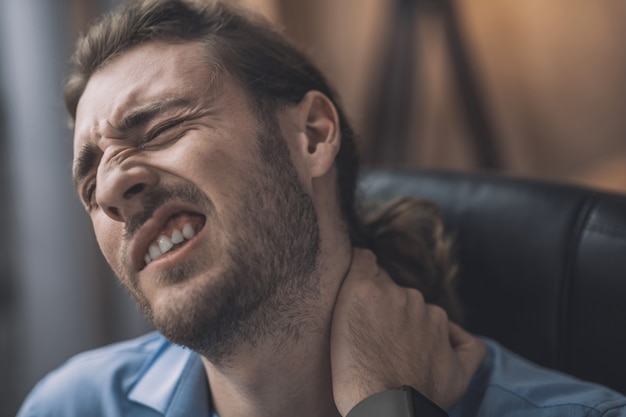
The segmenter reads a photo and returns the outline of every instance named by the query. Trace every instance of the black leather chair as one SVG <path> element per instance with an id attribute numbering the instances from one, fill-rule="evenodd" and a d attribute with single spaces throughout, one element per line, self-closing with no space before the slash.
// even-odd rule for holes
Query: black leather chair
<path id="1" fill-rule="evenodd" d="M 406 195 L 431 200 L 439 205 L 446 221 L 447 229 L 456 239 L 456 253 L 459 266 L 459 289 L 465 308 L 467 328 L 475 333 L 490 337 L 532 361 L 585 379 L 598 382 L 626 394 L 626 197 L 574 186 L 490 175 L 443 172 L 371 171 L 363 175 L 360 188 L 364 198 L 388 199 Z"/>

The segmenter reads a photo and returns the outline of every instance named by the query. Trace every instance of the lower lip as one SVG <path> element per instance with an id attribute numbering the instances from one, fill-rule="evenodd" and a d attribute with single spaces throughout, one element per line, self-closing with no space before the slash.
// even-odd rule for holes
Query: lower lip
<path id="1" fill-rule="evenodd" d="M 189 240 L 185 241 L 183 245 L 170 251 L 147 264 L 140 272 L 156 268 L 163 269 L 174 266 L 176 264 L 185 260 L 200 244 L 200 238 L 205 228 L 203 228 Z"/>

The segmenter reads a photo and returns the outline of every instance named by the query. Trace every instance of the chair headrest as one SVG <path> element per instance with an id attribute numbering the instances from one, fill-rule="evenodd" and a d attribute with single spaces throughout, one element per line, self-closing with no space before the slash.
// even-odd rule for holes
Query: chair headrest
<path id="1" fill-rule="evenodd" d="M 590 380 L 599 382 L 626 393 L 626 266 L 626 196 L 606 193 L 576 186 L 491 175 L 444 172 L 388 171 L 370 171 L 362 176 L 360 192 L 364 198 L 389 199 L 399 196 L 411 196 L 435 202 L 441 209 L 449 232 L 455 237 L 459 266 L 459 289 L 466 311 L 467 327 L 473 332 L 494 338 L 513 350 L 538 363 Z"/>

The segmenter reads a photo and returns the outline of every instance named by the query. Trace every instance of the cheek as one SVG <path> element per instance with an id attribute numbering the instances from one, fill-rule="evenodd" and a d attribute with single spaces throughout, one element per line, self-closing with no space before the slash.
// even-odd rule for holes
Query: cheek
<path id="1" fill-rule="evenodd" d="M 119 273 L 119 259 L 118 252 L 121 246 L 122 241 L 123 225 L 122 223 L 113 221 L 102 213 L 94 215 L 92 219 L 93 226 L 97 241 L 101 251 L 109 264 L 114 269 L 115 273 Z"/>
<path id="2" fill-rule="evenodd" d="M 243 177 L 253 171 L 258 162 L 256 156 L 256 144 L 251 138 L 247 147 L 241 135 L 223 135 L 219 138 L 215 135 L 206 135 L 196 134 L 188 137 L 184 144 L 181 140 L 181 146 L 171 147 L 159 157 L 159 168 L 184 180 L 192 182 L 204 192 L 210 198 L 219 200 L 225 195 L 232 194 L 234 189 L 241 184 Z M 212 201 L 218 206 L 220 201 Z M 236 136 L 236 139 L 224 139 Z"/>

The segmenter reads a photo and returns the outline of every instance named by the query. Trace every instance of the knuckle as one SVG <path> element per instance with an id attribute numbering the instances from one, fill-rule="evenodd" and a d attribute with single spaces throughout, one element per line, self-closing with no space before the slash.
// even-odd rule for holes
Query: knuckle
<path id="1" fill-rule="evenodd" d="M 423 294 L 418 290 L 414 288 L 406 288 L 406 292 L 407 296 L 412 304 L 417 305 L 426 305 L 425 300 Z"/>
<path id="2" fill-rule="evenodd" d="M 377 259 L 374 253 L 368 249 L 360 248 L 353 248 L 353 262 L 362 264 L 365 266 L 371 267 L 371 265 L 377 263 Z"/>
<path id="3" fill-rule="evenodd" d="M 362 281 L 355 285 L 353 289 L 353 293 L 357 299 L 366 301 L 375 299 L 380 295 L 380 290 L 376 284 L 369 280 L 365 280 L 367 281 Z"/>
<path id="4" fill-rule="evenodd" d="M 445 309 L 437 305 L 433 305 L 431 304 L 429 305 L 428 306 L 429 314 L 436 320 L 440 322 L 447 322 L 448 320 L 448 315 Z"/>

